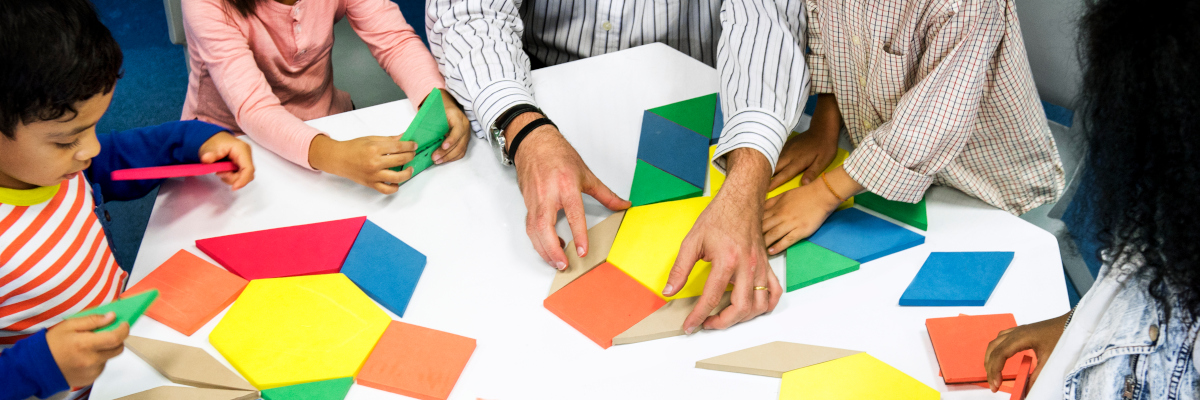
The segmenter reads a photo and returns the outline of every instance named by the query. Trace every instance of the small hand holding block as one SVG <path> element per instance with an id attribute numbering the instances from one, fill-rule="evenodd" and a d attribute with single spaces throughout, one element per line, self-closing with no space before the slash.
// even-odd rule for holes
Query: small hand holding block
<path id="1" fill-rule="evenodd" d="M 441 94 L 441 89 L 434 88 L 427 96 L 421 105 L 418 112 L 401 138 L 402 141 L 414 141 L 417 145 L 416 154 L 413 160 L 406 164 L 392 169 L 396 171 L 400 171 L 405 168 L 412 168 L 414 177 L 432 164 L 432 153 L 441 145 L 450 129 L 446 115 L 444 101 Z"/>
<path id="2" fill-rule="evenodd" d="M 1017 326 L 1013 314 L 996 314 L 992 315 L 964 316 L 926 319 L 926 324 L 932 345 L 946 384 L 982 382 L 986 381 L 986 371 L 984 365 L 984 358 L 987 346 L 1003 330 Z M 1007 360 L 1001 374 L 1002 379 L 1016 379 L 1021 357 L 1034 355 L 1030 349 L 1015 355 Z"/>

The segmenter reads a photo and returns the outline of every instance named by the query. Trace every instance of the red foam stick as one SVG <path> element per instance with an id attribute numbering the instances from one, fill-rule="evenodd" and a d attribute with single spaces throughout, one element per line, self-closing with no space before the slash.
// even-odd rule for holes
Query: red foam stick
<path id="1" fill-rule="evenodd" d="M 140 168 L 117 170 L 112 172 L 112 180 L 116 181 L 133 180 L 141 180 L 162 179 L 166 178 L 196 176 L 220 172 L 236 171 L 238 167 L 229 161 L 206 164 L 191 164 Z"/>

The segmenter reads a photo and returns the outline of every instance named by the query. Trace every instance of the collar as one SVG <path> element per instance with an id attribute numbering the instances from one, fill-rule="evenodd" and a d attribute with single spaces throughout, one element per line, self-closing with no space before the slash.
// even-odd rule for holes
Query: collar
<path id="1" fill-rule="evenodd" d="M 6 188 L 0 188 L 0 204 L 7 204 L 17 206 L 31 206 L 45 202 L 53 198 L 61 188 L 62 183 L 51 186 L 39 187 L 32 189 L 22 190 Z"/>

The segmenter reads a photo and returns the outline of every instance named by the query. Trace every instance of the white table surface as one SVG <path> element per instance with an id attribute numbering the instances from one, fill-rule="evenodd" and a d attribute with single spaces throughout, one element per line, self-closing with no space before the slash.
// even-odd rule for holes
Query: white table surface
<path id="1" fill-rule="evenodd" d="M 619 398 L 776 399 L 780 379 L 696 369 L 695 361 L 777 340 L 865 351 L 954 399 L 1007 399 L 984 389 L 947 388 L 937 376 L 937 363 L 924 326 L 925 318 L 970 314 L 1014 313 L 1019 324 L 1060 316 L 1069 309 L 1058 247 L 1052 234 L 952 189 L 936 187 L 928 193 L 929 228 L 924 245 L 862 265 L 861 270 L 784 295 L 775 312 L 729 329 L 602 349 L 541 306 L 555 272 L 535 253 L 524 231 L 525 208 L 512 169 L 500 166 L 485 140 L 474 138 L 464 160 L 426 170 L 389 197 L 336 176 L 303 170 L 251 142 L 257 167 L 256 180 L 236 194 L 212 176 L 168 181 L 161 190 L 130 280 L 136 282 L 182 248 L 207 259 L 193 244 L 196 239 L 363 215 L 428 256 L 428 263 L 404 317 L 396 319 L 477 339 L 478 346 L 450 398 L 455 399 L 614 399 Z M 718 91 L 717 71 L 666 46 L 654 44 L 535 71 L 532 76 L 538 100 L 596 174 L 618 194 L 627 197 L 633 176 L 642 110 Z M 931 251 L 1014 251 L 1016 256 L 985 307 L 899 307 L 898 299 Z M 401 133 L 415 113 L 407 99 L 308 122 L 338 139 Z M 94 387 L 92 398 L 108 400 L 170 383 L 129 351 L 110 361 Z M 147 317 L 133 327 L 132 334 L 201 347 L 225 362 L 206 339 L 223 313 L 189 338 Z M 406 397 L 355 385 L 347 399 L 398 399 Z M 584 197 L 590 226 L 610 213 L 589 197 Z M 785 277 L 784 257 L 774 257 L 770 263 L 782 281 Z M 557 225 L 561 237 L 570 237 L 564 220 Z"/>

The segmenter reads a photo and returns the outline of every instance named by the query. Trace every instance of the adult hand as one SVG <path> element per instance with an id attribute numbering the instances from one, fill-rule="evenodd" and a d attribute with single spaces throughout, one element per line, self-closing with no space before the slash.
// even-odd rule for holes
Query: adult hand
<path id="1" fill-rule="evenodd" d="M 567 260 L 555 230 L 558 210 L 564 210 L 578 254 L 582 258 L 588 251 L 587 227 L 581 193 L 590 195 L 610 210 L 616 211 L 630 207 L 631 203 L 618 197 L 592 173 L 575 150 L 553 125 L 544 125 L 527 134 L 514 157 L 518 183 L 527 208 L 526 231 L 535 249 L 545 262 L 559 270 L 566 267 Z M 506 133 L 509 140 L 526 125 L 542 116 L 536 113 L 528 112 L 518 116 L 508 127 Z"/>
<path id="2" fill-rule="evenodd" d="M 129 334 L 129 325 L 123 322 L 114 330 L 96 333 L 92 331 L 110 324 L 115 318 L 115 314 L 110 312 L 103 315 L 93 315 L 67 319 L 49 329 L 46 334 L 47 343 L 53 357 L 69 386 L 74 387 L 82 387 L 92 384 L 103 370 L 107 361 L 123 352 L 123 342 Z"/>
<path id="3" fill-rule="evenodd" d="M 787 140 L 781 153 L 768 189 L 773 190 L 802 173 L 801 184 L 807 184 L 815 180 L 829 165 L 836 156 L 838 136 L 841 125 L 841 115 L 834 94 L 818 94 L 813 116 L 808 130 Z"/>
<path id="4" fill-rule="evenodd" d="M 210 164 L 228 158 L 238 167 L 236 171 L 220 172 L 216 174 L 221 180 L 232 187 L 235 191 L 243 187 L 254 179 L 254 167 L 251 154 L 251 148 L 247 143 L 237 139 L 228 132 L 219 132 L 201 145 L 199 152 L 201 163 Z"/>
<path id="5" fill-rule="evenodd" d="M 723 329 L 754 318 L 775 308 L 783 292 L 776 276 L 768 263 L 760 228 L 763 206 L 770 170 L 769 160 L 756 150 L 741 147 L 727 154 L 728 178 L 714 199 L 702 213 L 683 241 L 678 255 L 663 292 L 665 296 L 675 295 L 684 287 L 696 262 L 702 259 L 712 262 L 712 268 L 699 301 L 682 326 L 687 334 L 694 333 L 702 324 L 705 329 Z M 714 316 L 710 316 L 711 312 L 719 303 L 729 283 L 734 285 L 730 306 Z M 762 286 L 767 290 L 755 290 Z"/>
<path id="6" fill-rule="evenodd" d="M 446 115 L 450 130 L 439 149 L 432 154 L 432 159 L 435 164 L 441 164 L 456 161 L 463 157 L 469 143 L 468 134 L 470 130 L 470 124 L 457 101 L 451 96 L 447 90 L 441 90 Z"/>
<path id="7" fill-rule="evenodd" d="M 849 177 L 843 168 L 839 167 L 826 175 L 829 186 L 822 182 L 806 184 L 767 200 L 765 205 L 766 209 L 762 217 L 762 233 L 764 242 L 770 246 L 767 251 L 772 255 L 782 252 L 795 243 L 813 234 L 836 209 L 846 197 L 852 196 L 864 190 L 862 186 Z"/>
<path id="8" fill-rule="evenodd" d="M 394 171 L 388 169 L 406 164 L 415 157 L 416 143 L 411 141 L 400 141 L 398 136 L 383 137 L 379 136 L 370 136 L 344 141 L 337 141 L 325 135 L 317 135 L 310 144 L 309 161 L 313 168 L 347 178 L 359 184 L 376 190 L 384 194 L 391 194 L 397 191 L 399 185 L 412 177 L 412 170 Z"/>
<path id="9" fill-rule="evenodd" d="M 1007 360 L 1015 354 L 1032 348 L 1037 357 L 1037 363 L 1026 386 L 1031 387 L 1038 377 L 1043 366 L 1049 358 L 1064 330 L 1066 322 L 1070 313 L 1056 318 L 1004 330 L 986 347 L 984 364 L 990 389 L 994 392 L 998 390 L 1002 381 L 1001 373 Z"/>

